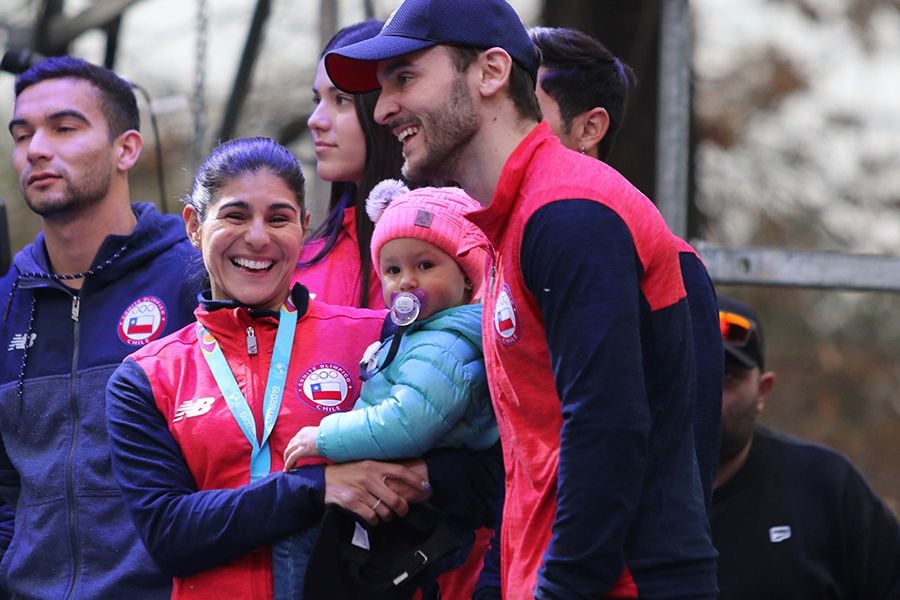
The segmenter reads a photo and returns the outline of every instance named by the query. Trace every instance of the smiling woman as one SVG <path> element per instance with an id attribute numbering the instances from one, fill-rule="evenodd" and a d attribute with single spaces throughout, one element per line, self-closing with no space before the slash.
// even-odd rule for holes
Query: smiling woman
<path id="1" fill-rule="evenodd" d="M 287 149 L 266 137 L 231 140 L 216 148 L 200 168 L 183 214 L 189 239 L 201 249 L 212 288 L 201 294 L 196 323 L 147 345 L 124 361 L 110 379 L 107 400 L 113 469 L 143 541 L 160 567 L 174 576 L 173 598 L 217 597 L 222 588 L 241 598 L 273 598 L 273 573 L 281 572 L 284 554 L 271 549 L 281 538 L 307 530 L 321 519 L 323 503 L 336 503 L 372 523 L 407 511 L 408 503 L 428 499 L 428 468 L 422 460 L 413 468 L 369 461 L 327 466 L 309 459 L 298 469 L 283 473 L 283 453 L 290 438 L 302 427 L 317 425 L 324 415 L 352 408 L 359 394 L 358 359 L 381 330 L 384 312 L 326 305 L 311 298 L 304 286 L 289 286 L 306 227 L 301 166 Z"/>
<path id="2" fill-rule="evenodd" d="M 247 306 L 277 310 L 283 301 L 303 242 L 307 218 L 303 202 L 303 177 L 296 159 L 285 149 L 267 139 L 259 138 L 222 145 L 216 150 L 202 167 L 183 213 L 188 235 L 194 245 L 202 249 L 204 265 L 209 273 L 213 300 L 235 300 Z M 246 153 L 234 152 L 239 147 L 246 147 Z"/>

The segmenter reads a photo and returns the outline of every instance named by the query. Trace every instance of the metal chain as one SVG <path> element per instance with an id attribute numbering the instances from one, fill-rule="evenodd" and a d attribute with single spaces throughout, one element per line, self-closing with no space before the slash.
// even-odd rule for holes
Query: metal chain
<path id="1" fill-rule="evenodd" d="M 206 81 L 208 37 L 208 9 L 206 0 L 196 0 L 196 31 L 194 86 L 192 100 L 192 113 L 194 124 L 194 137 L 192 147 L 192 156 L 194 171 L 200 164 L 207 153 L 206 142 L 208 125 L 206 95 L 205 85 Z"/>

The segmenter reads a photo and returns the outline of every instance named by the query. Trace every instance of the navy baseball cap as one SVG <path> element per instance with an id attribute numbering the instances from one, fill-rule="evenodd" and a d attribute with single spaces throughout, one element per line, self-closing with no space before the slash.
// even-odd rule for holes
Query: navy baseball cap
<path id="1" fill-rule="evenodd" d="M 720 328 L 723 338 L 723 343 L 726 357 L 731 357 L 748 369 L 757 368 L 763 371 L 764 365 L 763 351 L 764 347 L 762 328 L 754 311 L 744 304 L 732 298 L 719 295 L 718 301 Z"/>
<path id="2" fill-rule="evenodd" d="M 391 59 L 441 44 L 452 44 L 483 49 L 498 47 L 503 49 L 536 80 L 539 63 L 539 52 L 532 42 L 520 18 L 506 0 L 405 0 L 393 13 L 377 36 L 330 52 L 325 57 L 325 69 L 335 86 L 349 93 L 363 93 L 380 89 L 376 74 L 378 61 Z"/>

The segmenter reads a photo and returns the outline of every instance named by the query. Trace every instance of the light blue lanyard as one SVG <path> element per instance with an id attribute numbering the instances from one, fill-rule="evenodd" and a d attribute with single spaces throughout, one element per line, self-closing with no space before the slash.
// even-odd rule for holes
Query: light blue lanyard
<path id="1" fill-rule="evenodd" d="M 251 446 L 250 469 L 250 483 L 257 481 L 270 473 L 271 461 L 268 440 L 280 411 L 298 316 L 297 310 L 289 300 L 281 306 L 279 323 L 269 372 L 266 384 L 263 411 L 264 420 L 261 442 L 257 441 L 255 420 L 249 405 L 238 384 L 215 337 L 201 324 L 197 324 L 197 334 L 203 355 L 234 417 Z"/>

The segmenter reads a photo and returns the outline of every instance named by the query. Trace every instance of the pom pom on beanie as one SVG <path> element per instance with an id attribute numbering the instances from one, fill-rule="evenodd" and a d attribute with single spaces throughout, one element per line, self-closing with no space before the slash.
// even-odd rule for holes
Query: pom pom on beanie
<path id="1" fill-rule="evenodd" d="M 389 203 L 398 196 L 408 192 L 409 189 L 402 181 L 394 179 L 387 179 L 380 182 L 373 187 L 366 201 L 366 212 L 369 218 L 373 223 L 377 223 Z"/>

